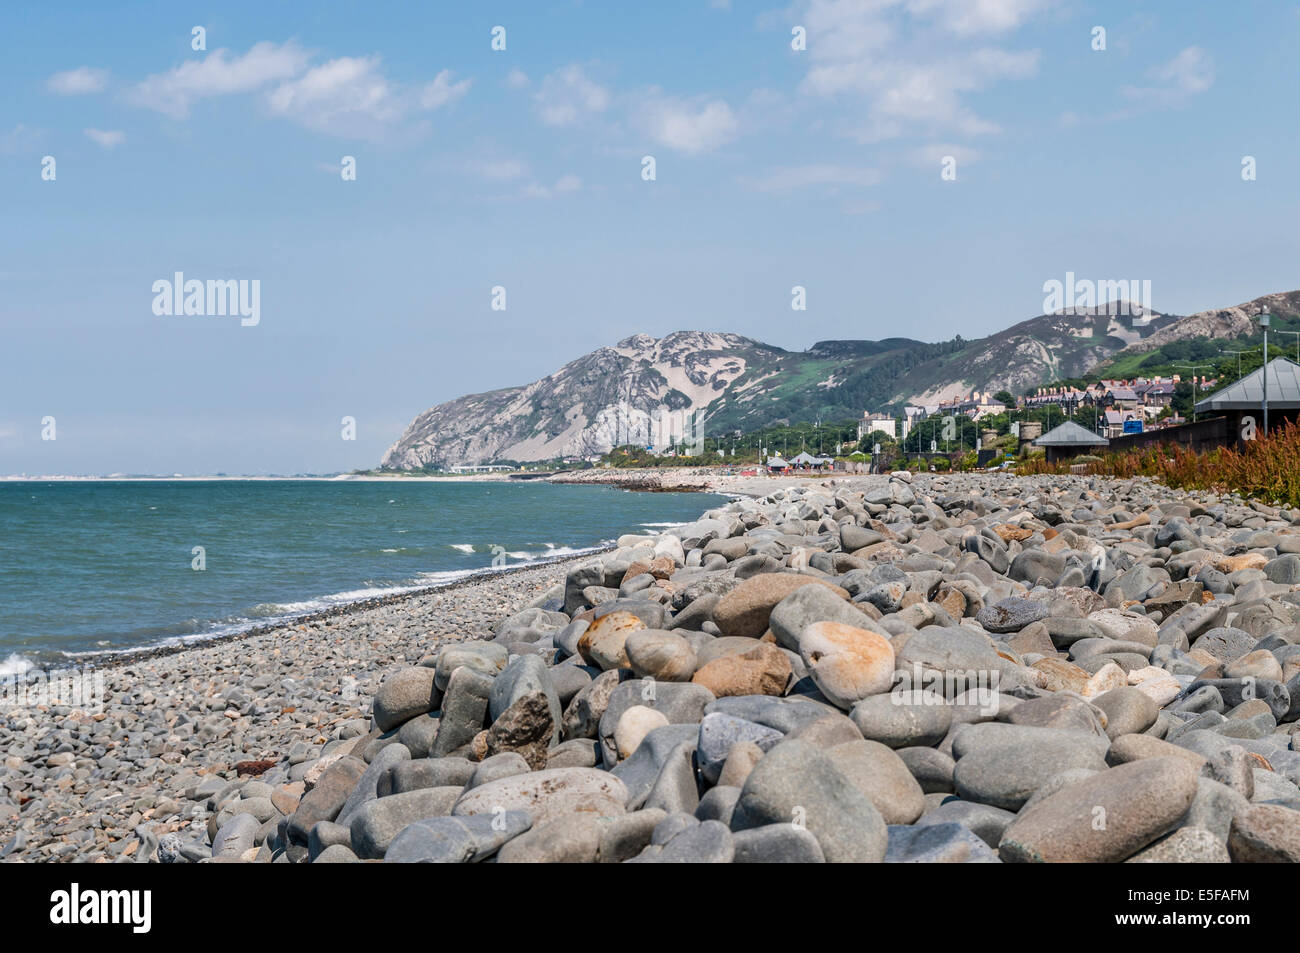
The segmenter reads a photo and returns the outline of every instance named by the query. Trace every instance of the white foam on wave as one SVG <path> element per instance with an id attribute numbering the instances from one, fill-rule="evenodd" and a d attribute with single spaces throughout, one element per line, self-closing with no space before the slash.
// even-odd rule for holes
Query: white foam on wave
<path id="1" fill-rule="evenodd" d="M 21 675 L 35 667 L 35 663 L 30 659 L 17 653 L 11 653 L 0 665 L 0 678 L 10 678 Z"/>
<path id="2" fill-rule="evenodd" d="M 455 549 L 463 553 L 472 554 L 476 551 L 472 544 L 462 543 L 460 544 L 449 544 L 451 548 Z"/>
<path id="3" fill-rule="evenodd" d="M 410 584 L 348 590 L 304 601 L 259 604 L 248 610 L 248 615 L 224 620 L 201 632 L 171 637 L 139 645 L 64 653 L 69 658 L 109 656 L 153 648 L 182 646 L 240 634 L 249 630 L 291 624 L 296 620 L 324 611 L 374 599 L 401 595 L 445 587 L 473 576 L 501 572 L 541 564 L 553 559 L 598 552 L 606 548 L 613 540 L 607 540 L 595 546 L 585 547 L 554 546 L 547 543 L 548 551 L 540 556 L 524 552 L 520 553 L 520 561 L 491 566 L 420 573 Z M 19 657 L 15 655 L 0 666 L 0 676 L 4 673 L 4 666 Z"/>

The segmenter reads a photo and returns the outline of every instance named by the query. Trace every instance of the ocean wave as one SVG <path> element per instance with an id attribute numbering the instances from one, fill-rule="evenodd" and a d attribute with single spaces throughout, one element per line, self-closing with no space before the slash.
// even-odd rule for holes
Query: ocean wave
<path id="1" fill-rule="evenodd" d="M 452 548 L 466 554 L 472 554 L 476 551 L 472 544 L 460 543 L 462 544 L 449 544 L 451 549 Z"/>
<path id="2" fill-rule="evenodd" d="M 35 663 L 30 659 L 17 653 L 11 653 L 0 665 L 0 678 L 11 678 L 22 675 L 26 672 L 35 667 Z"/>
<path id="3" fill-rule="evenodd" d="M 518 555 L 519 561 L 492 566 L 420 573 L 411 583 L 391 586 L 375 586 L 338 592 L 305 601 L 260 604 L 249 608 L 246 615 L 215 622 L 202 631 L 171 636 L 129 646 L 79 651 L 66 651 L 62 653 L 67 659 L 117 655 L 143 650 L 188 645 L 241 634 L 253 629 L 286 625 L 321 612 L 371 600 L 442 588 L 471 577 L 540 565 L 555 559 L 598 552 L 614 541 L 608 540 L 594 546 L 578 547 L 546 545 L 549 549 L 540 555 L 522 551 Z M 5 672 L 4 666 L 21 658 L 15 654 L 0 666 L 0 678 Z M 18 674 L 34 665 L 23 658 L 27 668 L 14 670 Z"/>

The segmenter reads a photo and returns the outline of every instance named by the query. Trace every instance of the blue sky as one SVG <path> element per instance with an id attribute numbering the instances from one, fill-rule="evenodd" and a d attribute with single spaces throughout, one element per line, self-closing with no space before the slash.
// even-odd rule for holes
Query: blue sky
<path id="1" fill-rule="evenodd" d="M 1183 314 L 1300 286 L 1294 243 L 1299 145 L 1295 120 L 1300 12 L 1286 2 L 1082 2 L 1078 0 L 799 0 L 787 5 L 699 0 L 644 4 L 533 0 L 527 3 L 148 3 L 5 6 L 0 117 L 0 473 L 325 472 L 375 464 L 416 412 L 457 395 L 525 383 L 592 349 L 640 331 L 729 330 L 795 350 L 827 338 L 980 336 L 1042 312 L 1043 283 L 1071 271 L 1088 279 L 1150 279 L 1155 309 Z M 179 271 L 188 278 L 259 280 L 260 323 L 248 328 L 232 317 L 154 315 L 152 284 Z M 807 288 L 807 312 L 790 310 L 792 286 Z M 491 288 L 506 288 L 507 310 L 491 310 Z M 356 418 L 357 440 L 340 439 L 343 416 Z M 341 179 L 342 156 L 356 157 L 356 180 Z M 1242 181 L 1242 157 L 1255 157 L 1258 178 Z M 57 440 L 40 439 L 45 416 L 55 417 Z M 192 27 L 203 26 L 207 50 L 192 50 Z M 642 180 L 644 155 L 655 156 L 656 180 Z M 941 178 L 942 157 L 956 158 L 956 179 Z M 805 29 L 806 50 L 791 49 L 793 27 Z M 505 27 L 506 49 L 491 49 L 496 25 Z M 1095 26 L 1105 27 L 1105 51 L 1092 49 Z M 44 157 L 55 158 L 55 179 L 42 179 Z"/>

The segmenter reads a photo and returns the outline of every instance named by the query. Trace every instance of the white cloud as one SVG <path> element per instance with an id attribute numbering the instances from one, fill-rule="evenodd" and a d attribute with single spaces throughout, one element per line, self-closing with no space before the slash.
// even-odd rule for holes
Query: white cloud
<path id="1" fill-rule="evenodd" d="M 556 126 L 572 125 L 584 117 L 602 112 L 610 105 L 610 95 L 608 90 L 588 78 L 579 65 L 570 64 L 546 76 L 534 98 L 538 115 L 545 124 Z"/>
<path id="2" fill-rule="evenodd" d="M 1051 5 L 1049 0 L 810 0 L 800 10 L 808 35 L 809 67 L 799 90 L 813 97 L 858 99 L 864 107 L 860 115 L 845 120 L 839 111 L 840 131 L 862 142 L 872 142 L 917 132 L 980 135 L 998 130 L 997 124 L 976 114 L 965 102 L 966 96 L 1004 80 L 1025 78 L 1037 72 L 1038 51 L 1015 51 L 994 47 L 970 47 L 968 37 L 980 33 L 1000 33 L 1012 30 Z"/>
<path id="3" fill-rule="evenodd" d="M 555 182 L 554 190 L 558 192 L 572 192 L 579 191 L 582 187 L 582 180 L 576 175 L 569 174 L 563 176 Z"/>
<path id="4" fill-rule="evenodd" d="M 43 137 L 43 132 L 26 126 L 20 123 L 7 132 L 0 133 L 0 154 L 16 154 L 36 148 L 39 140 Z"/>
<path id="5" fill-rule="evenodd" d="M 85 135 L 100 146 L 106 149 L 111 149 L 121 144 L 125 139 L 124 132 L 116 130 L 101 130 L 90 128 L 84 130 Z"/>
<path id="6" fill-rule="evenodd" d="M 875 169 L 831 164 L 810 164 L 777 168 L 760 178 L 743 178 L 742 183 L 758 191 L 771 192 L 799 190 L 814 187 L 824 187 L 833 192 L 842 187 L 856 188 L 874 186 L 881 181 L 881 174 Z"/>
<path id="7" fill-rule="evenodd" d="M 421 87 L 408 87 L 391 81 L 382 73 L 380 56 L 340 57 L 312 65 L 312 55 L 291 41 L 281 44 L 259 42 L 241 57 L 221 48 L 201 59 L 190 60 L 165 73 L 152 75 L 129 90 L 127 100 L 177 119 L 185 119 L 196 100 L 238 94 L 259 94 L 267 112 L 320 132 L 352 138 L 378 138 L 415 113 L 437 110 L 465 96 L 472 80 L 456 80 L 450 70 L 443 70 Z"/>
<path id="8" fill-rule="evenodd" d="M 656 143 L 686 154 L 695 155 L 711 151 L 735 138 L 739 131 L 739 121 L 726 102 L 719 99 L 708 101 L 687 101 L 664 95 L 656 88 L 649 90 L 635 120 L 643 133 Z"/>
<path id="9" fill-rule="evenodd" d="M 58 72 L 52 75 L 47 82 L 47 87 L 50 91 L 60 95 L 80 95 L 100 92 L 106 87 L 109 75 L 107 70 L 84 66 L 73 70 Z"/>
<path id="10" fill-rule="evenodd" d="M 440 108 L 464 96 L 468 91 L 472 81 L 467 79 L 456 82 L 452 81 L 453 72 L 445 69 L 438 73 L 434 80 L 423 88 L 420 95 L 420 107 L 425 110 L 432 110 Z"/>
<path id="11" fill-rule="evenodd" d="M 932 16 L 943 28 L 960 35 L 987 33 L 1003 33 L 1016 29 L 1029 19 L 1054 5 L 1055 0 L 908 0 L 907 8 L 910 13 L 921 16 Z"/>
<path id="12" fill-rule="evenodd" d="M 219 49 L 200 59 L 189 60 L 170 71 L 150 76 L 129 91 L 128 98 L 134 104 L 155 110 L 176 119 L 185 118 L 195 100 L 225 95 L 254 92 L 270 83 L 295 77 L 306 67 L 310 56 L 291 41 L 281 45 L 268 42 L 258 43 L 242 56 L 234 56 L 226 49 Z"/>
<path id="13" fill-rule="evenodd" d="M 525 88 L 530 84 L 530 80 L 526 73 L 516 67 L 509 71 L 505 79 L 505 84 L 508 88 L 515 89 L 520 89 Z"/>
<path id="14" fill-rule="evenodd" d="M 269 93 L 266 100 L 271 112 L 319 131 L 365 136 L 373 135 L 376 128 L 400 120 L 403 110 L 391 85 L 378 70 L 379 57 L 340 57 L 313 68 L 298 78 L 281 84 Z"/>
<path id="15" fill-rule="evenodd" d="M 1148 70 L 1148 75 L 1156 81 L 1155 85 L 1140 87 L 1129 86 L 1124 88 L 1124 94 L 1132 99 L 1145 101 L 1158 105 L 1172 105 L 1210 89 L 1215 81 L 1215 70 L 1213 58 L 1198 46 L 1191 46 L 1181 50 L 1172 60 Z"/>

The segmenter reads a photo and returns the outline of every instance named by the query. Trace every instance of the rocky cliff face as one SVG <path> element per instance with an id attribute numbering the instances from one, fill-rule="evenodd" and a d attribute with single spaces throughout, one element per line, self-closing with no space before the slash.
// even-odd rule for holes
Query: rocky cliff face
<path id="1" fill-rule="evenodd" d="M 688 331 L 673 333 L 659 340 L 641 333 L 568 363 L 554 374 L 526 386 L 465 397 L 437 406 L 419 416 L 383 458 L 384 467 L 400 469 L 478 464 L 498 460 L 536 460 L 604 453 L 614 446 L 629 443 L 647 444 L 670 435 L 691 410 L 708 406 L 751 367 L 752 356 L 768 351 L 784 353 L 738 335 Z"/>
<path id="2" fill-rule="evenodd" d="M 682 330 L 658 339 L 640 333 L 576 359 L 549 376 L 525 386 L 463 397 L 437 406 L 418 416 L 386 454 L 381 465 L 394 469 L 442 468 L 505 461 L 529 461 L 600 454 L 622 444 L 664 446 L 690 437 L 692 418 L 710 436 L 782 422 L 857 418 L 864 411 L 922 403 L 930 404 L 975 390 L 1020 392 L 1056 379 L 1080 375 L 1125 350 L 1148 350 L 1173 340 L 1196 337 L 1230 337 L 1248 333 L 1261 303 L 1282 314 L 1300 311 L 1300 292 L 1266 296 L 1240 306 L 1183 317 L 1156 313 L 1143 320 L 1103 313 L 1044 315 L 1021 322 L 986 338 L 932 343 L 903 338 L 874 341 L 822 341 L 803 352 L 791 352 L 734 334 Z"/>
<path id="3" fill-rule="evenodd" d="M 1262 307 L 1275 314 L 1294 314 L 1300 311 L 1300 290 L 1295 292 L 1266 295 L 1230 308 L 1206 310 L 1180 319 L 1154 333 L 1140 342 L 1130 345 L 1126 351 L 1149 351 L 1175 341 L 1198 337 L 1215 338 L 1234 338 L 1249 335 L 1258 331 L 1257 317 Z"/>

